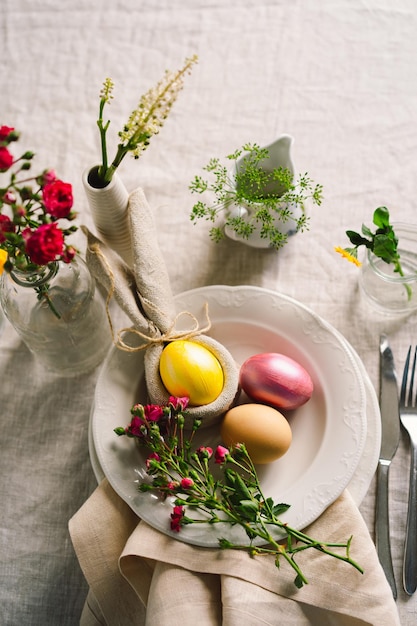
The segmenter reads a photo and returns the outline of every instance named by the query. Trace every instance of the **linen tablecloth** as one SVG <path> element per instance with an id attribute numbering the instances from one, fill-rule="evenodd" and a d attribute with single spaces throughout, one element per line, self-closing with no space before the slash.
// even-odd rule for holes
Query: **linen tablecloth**
<path id="1" fill-rule="evenodd" d="M 99 160 L 98 94 L 107 75 L 115 81 L 115 96 L 107 112 L 111 118 L 108 143 L 116 145 L 118 133 L 140 97 L 168 69 L 177 69 L 188 55 L 198 53 L 199 61 L 160 133 L 137 162 L 128 157 L 119 170 L 129 191 L 141 185 L 155 213 L 160 244 L 166 259 L 174 294 L 203 285 L 254 285 L 282 292 L 304 303 L 337 328 L 358 352 L 376 389 L 378 385 L 378 340 L 382 330 L 389 335 L 399 373 L 403 366 L 408 345 L 417 341 L 416 314 L 404 319 L 381 317 L 363 300 L 358 288 L 358 270 L 336 255 L 332 247 L 347 244 L 344 231 L 370 224 L 374 208 L 386 204 L 394 220 L 414 222 L 417 178 L 417 80 L 414 67 L 417 54 L 417 7 L 412 0 L 359 0 L 318 3 L 311 0 L 218 1 L 186 0 L 124 0 L 95 3 L 85 0 L 4 0 L 0 7 L 0 46 L 2 62 L 1 122 L 22 131 L 19 147 L 36 152 L 36 169 L 53 167 L 62 179 L 73 183 L 78 222 L 94 228 L 81 184 L 82 171 Z M 78 625 L 88 590 L 70 539 L 67 524 L 97 487 L 88 451 L 88 424 L 98 372 L 65 380 L 43 371 L 7 322 L 0 336 L 0 364 L 2 429 L 0 463 L 0 624 L 58 625 Z M 265 145 L 284 132 L 294 136 L 293 164 L 325 187 L 322 207 L 312 209 L 310 231 L 294 237 L 281 252 L 259 251 L 227 240 L 217 245 L 209 241 L 207 224 L 193 225 L 188 217 L 195 198 L 187 189 L 192 178 L 211 157 L 222 157 L 249 141 Z M 402 626 L 416 624 L 417 596 L 407 597 L 401 589 L 401 568 L 407 501 L 408 443 L 404 433 L 390 473 L 390 502 L 393 557 L 399 595 L 397 602 Z M 372 537 L 376 486 L 373 480 L 360 509 Z M 79 231 L 73 241 L 83 252 L 85 239 Z"/>

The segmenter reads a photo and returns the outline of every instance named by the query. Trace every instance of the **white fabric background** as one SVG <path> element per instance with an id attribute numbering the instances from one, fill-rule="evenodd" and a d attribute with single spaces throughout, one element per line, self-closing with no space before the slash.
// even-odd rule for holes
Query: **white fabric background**
<path id="1" fill-rule="evenodd" d="M 2 0 L 0 7 L 0 52 L 1 58 L 0 123 L 14 126 L 23 133 L 18 148 L 35 150 L 37 170 L 53 166 L 64 180 L 72 182 L 80 222 L 92 226 L 81 183 L 82 170 L 98 161 L 99 139 L 96 124 L 99 91 L 106 75 L 114 78 L 116 96 L 107 112 L 111 117 L 110 146 L 139 98 L 168 69 L 180 67 L 185 57 L 197 52 L 199 59 L 165 126 L 138 163 L 128 158 L 119 170 L 129 191 L 141 184 L 156 213 L 160 239 L 175 293 L 208 284 L 249 284 L 272 288 L 296 298 L 323 316 L 346 336 L 363 360 L 377 388 L 377 346 L 381 329 L 389 334 L 400 372 L 408 345 L 417 340 L 415 315 L 405 320 L 383 319 L 363 302 L 357 288 L 358 270 L 334 254 L 333 245 L 346 245 L 345 230 L 370 223 L 374 208 L 382 204 L 388 206 L 394 220 L 414 222 L 417 181 L 417 4 L 412 0 L 326 0 L 320 3 L 313 0 L 229 0 L 118 0 L 97 2 L 78 0 Z M 7 324 L 0 338 L 1 421 L 0 488 L 0 623 L 6 626 L 58 624 L 64 626 L 77 624 L 87 590 L 68 537 L 67 522 L 96 486 L 88 459 L 87 428 L 97 372 L 72 380 L 57 379 L 43 371 Z M 256 251 L 236 243 L 211 244 L 205 224 L 192 225 L 188 217 L 194 198 L 188 191 L 189 182 L 212 155 L 222 157 L 249 140 L 264 145 L 283 133 L 294 135 L 293 157 L 296 167 L 324 185 L 325 199 L 322 207 L 313 209 L 310 232 L 295 237 L 282 252 Z M 408 445 L 404 436 L 391 470 L 391 507 L 395 569 L 399 591 L 398 605 L 404 626 L 417 623 L 417 599 L 406 597 L 401 588 L 401 561 L 407 497 Z M 373 525 L 374 483 L 361 508 L 370 529 Z M 78 233 L 73 240 L 83 249 L 84 238 Z"/>

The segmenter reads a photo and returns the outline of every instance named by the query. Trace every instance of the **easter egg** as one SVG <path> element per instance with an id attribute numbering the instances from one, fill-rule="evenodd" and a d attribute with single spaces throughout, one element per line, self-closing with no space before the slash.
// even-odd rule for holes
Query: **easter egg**
<path id="1" fill-rule="evenodd" d="M 292 440 L 292 433 L 289 423 L 279 411 L 267 405 L 249 403 L 236 406 L 226 412 L 220 427 L 222 439 L 226 446 L 231 446 L 240 443 L 244 443 L 253 463 L 264 464 L 269 463 L 283 456 L 289 448 Z"/>
<path id="2" fill-rule="evenodd" d="M 165 387 L 170 394 L 179 397 L 188 396 L 190 405 L 199 406 L 213 402 L 221 394 L 224 384 L 224 374 L 220 363 L 214 354 L 204 346 L 195 342 L 187 340 L 176 340 L 169 343 L 162 352 L 159 365 L 160 376 Z"/>
<path id="3" fill-rule="evenodd" d="M 308 372 L 297 362 L 288 356 L 277 353 L 261 353 L 249 357 L 242 365 L 240 371 L 240 385 L 245 392 L 252 400 L 270 405 L 277 408 L 291 410 L 299 407 L 309 400 L 313 391 L 313 382 Z"/>

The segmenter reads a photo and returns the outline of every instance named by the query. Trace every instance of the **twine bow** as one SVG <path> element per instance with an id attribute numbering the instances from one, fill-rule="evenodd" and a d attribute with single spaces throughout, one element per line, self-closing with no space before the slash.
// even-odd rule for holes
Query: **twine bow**
<path id="1" fill-rule="evenodd" d="M 127 352 L 134 352 L 146 349 L 150 346 L 156 344 L 160 344 L 180 339 L 185 340 L 189 339 L 198 335 L 206 333 L 211 327 L 211 323 L 208 314 L 208 305 L 206 302 L 204 306 L 204 311 L 207 322 L 203 328 L 200 327 L 199 322 L 195 315 L 188 311 L 183 311 L 177 314 L 170 328 L 165 333 L 161 333 L 153 323 L 149 322 L 150 326 L 155 330 L 155 334 L 151 335 L 147 335 L 133 327 L 123 328 L 117 332 L 116 340 L 112 327 L 113 342 L 118 348 Z M 123 341 L 121 335 L 127 332 L 138 336 L 146 342 L 136 347 L 130 346 Z M 186 330 L 182 330 L 176 329 L 177 320 L 187 315 L 193 322 L 193 328 Z"/>

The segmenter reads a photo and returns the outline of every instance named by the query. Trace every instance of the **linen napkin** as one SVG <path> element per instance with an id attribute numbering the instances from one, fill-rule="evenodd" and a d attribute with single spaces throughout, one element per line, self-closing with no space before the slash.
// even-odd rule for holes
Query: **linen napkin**
<path id="1" fill-rule="evenodd" d="M 400 626 L 398 612 L 369 533 L 357 507 L 347 490 L 305 531 L 313 537 L 325 541 L 342 541 L 353 535 L 351 555 L 365 570 L 363 575 L 350 565 L 312 550 L 303 551 L 298 560 L 310 583 L 301 589 L 294 587 L 294 571 L 284 563 L 277 571 L 272 557 L 251 557 L 244 552 L 197 547 L 172 538 L 152 528 L 136 516 L 105 479 L 69 522 L 70 535 L 80 564 L 90 588 L 80 626 L 96 626 L 101 623 L 110 626 L 171 626 L 177 624 L 184 626 L 252 626 L 281 624 L 299 626 Z"/>
<path id="2" fill-rule="evenodd" d="M 127 351 L 144 350 L 145 377 L 150 402 L 156 404 L 167 404 L 169 397 L 159 374 L 159 361 L 165 343 L 177 339 L 189 339 L 204 346 L 214 354 L 220 363 L 224 376 L 224 385 L 221 394 L 212 402 L 207 405 L 187 408 L 186 426 L 192 427 L 195 417 L 201 419 L 203 428 L 218 422 L 226 411 L 232 406 L 238 393 L 239 381 L 238 367 L 229 351 L 220 343 L 206 334 L 210 327 L 208 311 L 206 315 L 208 324 L 201 329 L 195 312 L 184 311 L 177 314 L 166 265 L 160 249 L 153 212 L 141 188 L 137 188 L 129 196 L 127 209 L 133 264 L 131 269 L 115 251 L 110 248 L 84 226 L 83 230 L 87 237 L 86 261 L 92 274 L 107 295 L 107 303 L 113 298 L 132 322 L 132 326 L 115 332 L 108 308 L 108 316 L 115 343 L 119 348 Z M 177 323 L 185 319 L 189 325 L 178 328 Z"/>

